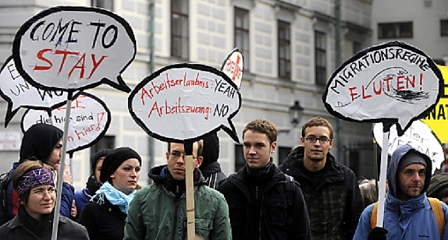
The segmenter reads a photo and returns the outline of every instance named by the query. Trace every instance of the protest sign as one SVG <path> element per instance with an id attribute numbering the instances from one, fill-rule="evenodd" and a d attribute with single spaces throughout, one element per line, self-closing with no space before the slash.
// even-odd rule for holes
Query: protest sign
<path id="1" fill-rule="evenodd" d="M 204 65 L 183 63 L 167 66 L 157 71 L 141 81 L 130 94 L 128 101 L 129 111 L 134 120 L 150 135 L 163 141 L 174 141 L 181 142 L 189 140 L 196 140 L 210 132 L 222 128 L 237 142 L 239 142 L 235 129 L 231 120 L 239 110 L 241 103 L 241 97 L 237 87 L 229 77 L 215 68 Z"/>
<path id="2" fill-rule="evenodd" d="M 69 154 L 89 147 L 96 143 L 106 133 L 111 121 L 111 115 L 109 110 L 103 101 L 91 94 L 87 93 L 80 93 L 73 101 L 71 107 L 71 111 L 68 131 L 64 131 L 65 118 L 66 110 L 67 110 L 65 105 L 54 110 L 53 109 L 51 119 L 45 110 L 27 110 L 22 119 L 22 131 L 24 132 L 34 124 L 39 123 L 51 124 L 63 130 L 65 135 L 67 135 L 67 146 L 66 150 Z"/>
<path id="3" fill-rule="evenodd" d="M 13 60 L 10 56 L 0 70 L 0 95 L 8 104 L 5 120 L 5 128 L 21 106 L 22 107 L 37 109 L 41 109 L 49 111 L 64 104 L 67 98 L 67 93 L 60 90 L 53 91 L 36 88 L 24 80 L 18 72 Z"/>
<path id="4" fill-rule="evenodd" d="M 74 90 L 80 90 L 94 87 L 102 83 L 106 83 L 120 90 L 130 92 L 129 88 L 122 79 L 121 74 L 134 59 L 136 53 L 135 38 L 131 27 L 123 18 L 109 11 L 99 8 L 63 6 L 59 6 L 44 10 L 25 22 L 16 34 L 13 45 L 13 56 L 17 69 L 24 79 L 37 87 L 45 89 L 69 91 Z"/>
<path id="5" fill-rule="evenodd" d="M 448 144 L 448 133 L 447 129 L 448 123 L 448 66 L 444 66 L 438 65 L 438 66 L 441 71 L 444 81 L 444 92 L 441 96 L 437 104 L 426 117 L 422 118 L 422 121 L 426 123 L 434 132 L 442 143 Z"/>
<path id="6" fill-rule="evenodd" d="M 380 176 L 379 180 L 377 226 L 382 228 L 384 213 L 384 196 L 386 189 L 386 179 L 388 152 L 389 142 L 388 136 L 392 125 L 396 127 L 397 135 L 401 137 L 411 125 L 413 121 L 427 115 L 436 104 L 440 97 L 442 90 L 443 79 L 440 71 L 432 59 L 420 50 L 403 42 L 393 41 L 373 46 L 359 52 L 344 62 L 331 76 L 322 99 L 327 110 L 333 115 L 339 118 L 351 121 L 382 122 L 382 127 L 383 136 L 381 157 Z"/>
<path id="7" fill-rule="evenodd" d="M 432 59 L 418 49 L 405 43 L 395 41 L 373 46 L 356 54 L 341 65 L 331 76 L 324 94 L 323 99 L 325 106 L 329 112 L 339 118 L 352 121 L 385 122 L 398 123 L 397 131 L 400 136 L 411 125 L 413 120 L 426 116 L 436 104 L 441 94 L 443 80 L 440 71 Z"/>
<path id="8" fill-rule="evenodd" d="M 404 133 L 402 136 L 398 136 L 398 134 L 395 125 L 390 128 L 389 137 L 388 151 L 389 156 L 400 146 L 406 144 L 410 144 L 414 146 L 418 149 L 423 153 L 430 157 L 432 161 L 432 173 L 441 168 L 442 161 L 445 161 L 445 156 L 443 147 L 439 140 L 429 126 L 420 120 L 415 120 L 411 125 Z M 383 137 L 383 123 L 375 123 L 373 126 L 373 131 L 374 137 L 378 145 L 382 147 Z"/>
<path id="9" fill-rule="evenodd" d="M 244 64 L 243 57 L 243 56 L 241 52 L 238 48 L 235 48 L 227 57 L 223 63 L 221 67 L 221 71 L 225 73 L 237 86 L 238 90 L 240 87 L 244 68 L 243 62 Z"/>

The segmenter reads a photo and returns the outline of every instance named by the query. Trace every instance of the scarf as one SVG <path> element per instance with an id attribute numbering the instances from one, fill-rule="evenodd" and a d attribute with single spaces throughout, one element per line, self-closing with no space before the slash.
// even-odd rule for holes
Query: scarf
<path id="1" fill-rule="evenodd" d="M 41 237 L 45 230 L 51 229 L 54 211 L 53 211 L 49 214 L 42 214 L 41 217 L 40 221 L 30 216 L 23 205 L 21 205 L 18 210 L 18 216 L 20 220 L 20 221 L 25 227 L 36 235 L 36 236 Z"/>
<path id="2" fill-rule="evenodd" d="M 128 211 L 129 205 L 133 198 L 136 191 L 137 190 L 133 190 L 130 194 L 127 195 L 113 187 L 109 182 L 105 182 L 91 199 L 91 201 L 95 202 L 100 205 L 104 204 L 104 198 L 105 198 L 113 205 L 114 205 L 118 206 L 121 211 L 127 215 Z"/>

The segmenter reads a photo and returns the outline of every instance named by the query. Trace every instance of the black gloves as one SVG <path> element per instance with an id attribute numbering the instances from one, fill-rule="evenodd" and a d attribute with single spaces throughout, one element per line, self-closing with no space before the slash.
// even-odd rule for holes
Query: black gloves
<path id="1" fill-rule="evenodd" d="M 380 227 L 376 227 L 370 230 L 368 235 L 367 240 L 386 240 L 386 234 L 389 232 L 385 229 Z"/>

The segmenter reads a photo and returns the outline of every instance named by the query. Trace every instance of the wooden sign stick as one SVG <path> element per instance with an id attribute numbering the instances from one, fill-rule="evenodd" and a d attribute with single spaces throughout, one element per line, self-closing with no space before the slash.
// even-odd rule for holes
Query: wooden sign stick
<path id="1" fill-rule="evenodd" d="M 194 185 L 193 181 L 194 175 L 193 173 L 194 169 L 194 156 L 192 155 L 193 143 L 189 141 L 184 143 L 185 153 L 186 154 L 185 159 L 185 173 L 186 195 L 186 204 L 187 226 L 187 232 L 188 240 L 195 240 L 195 221 L 194 190 Z"/>

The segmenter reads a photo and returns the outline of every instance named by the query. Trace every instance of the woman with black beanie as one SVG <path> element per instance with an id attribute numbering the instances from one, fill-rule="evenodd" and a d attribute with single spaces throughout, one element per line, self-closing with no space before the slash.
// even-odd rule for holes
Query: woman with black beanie
<path id="1" fill-rule="evenodd" d="M 114 150 L 104 159 L 100 175 L 100 180 L 103 184 L 96 192 L 91 201 L 86 204 L 82 210 L 79 220 L 80 223 L 85 226 L 89 234 L 90 240 L 100 240 L 104 239 L 113 240 L 122 240 L 124 236 L 124 226 L 128 211 L 129 205 L 135 194 L 140 174 L 142 160 L 139 154 L 131 148 L 126 147 L 122 147 Z"/>

